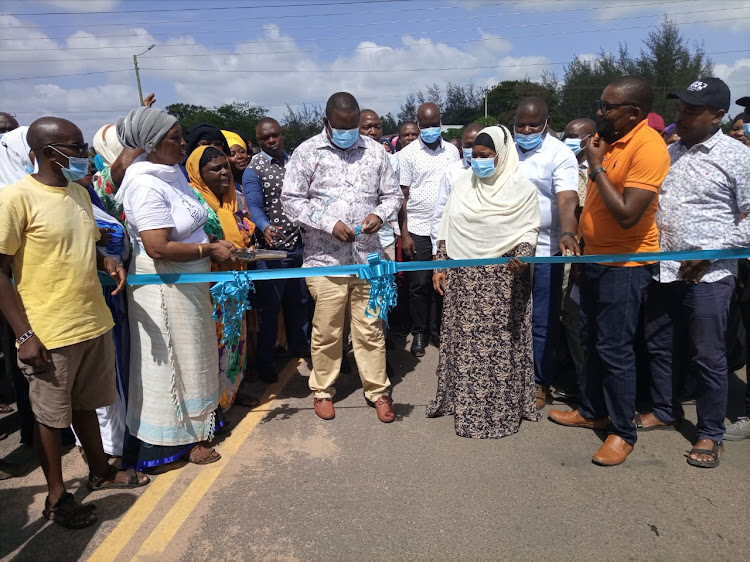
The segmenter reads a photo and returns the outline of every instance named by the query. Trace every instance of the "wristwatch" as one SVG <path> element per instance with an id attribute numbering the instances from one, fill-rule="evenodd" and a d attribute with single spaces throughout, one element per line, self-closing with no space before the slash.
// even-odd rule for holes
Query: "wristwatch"
<path id="1" fill-rule="evenodd" d="M 595 177 L 600 173 L 605 172 L 606 174 L 606 169 L 602 167 L 598 167 L 589 173 L 589 178 L 591 181 L 595 181 Z"/>
<path id="2" fill-rule="evenodd" d="M 33 330 L 29 330 L 23 334 L 18 338 L 15 341 L 15 346 L 17 350 L 19 349 L 21 345 L 31 338 L 35 334 Z"/>

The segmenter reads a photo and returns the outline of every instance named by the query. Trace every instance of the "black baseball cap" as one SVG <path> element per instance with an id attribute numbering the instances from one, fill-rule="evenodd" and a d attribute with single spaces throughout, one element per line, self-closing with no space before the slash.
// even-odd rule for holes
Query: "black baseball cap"
<path id="1" fill-rule="evenodd" d="M 739 99 L 734 102 L 738 105 L 746 108 L 746 110 L 750 110 L 750 96 L 746 96 Z"/>
<path id="2" fill-rule="evenodd" d="M 730 91 L 727 85 L 721 79 L 713 77 L 702 77 L 690 84 L 685 91 L 668 93 L 667 97 L 671 99 L 679 99 L 685 103 L 698 106 L 708 106 L 728 111 L 730 104 Z"/>

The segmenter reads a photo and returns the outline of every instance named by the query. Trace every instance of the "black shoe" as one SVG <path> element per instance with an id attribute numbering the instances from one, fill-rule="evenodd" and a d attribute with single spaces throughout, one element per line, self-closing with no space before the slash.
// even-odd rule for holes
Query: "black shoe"
<path id="1" fill-rule="evenodd" d="M 412 354 L 416 357 L 421 357 L 425 355 L 425 338 L 424 334 L 420 333 L 413 334 L 413 339 L 410 350 Z"/>
<path id="2" fill-rule="evenodd" d="M 432 335 L 430 339 L 430 343 L 436 347 L 439 348 L 440 346 L 440 336 L 438 335 Z"/>

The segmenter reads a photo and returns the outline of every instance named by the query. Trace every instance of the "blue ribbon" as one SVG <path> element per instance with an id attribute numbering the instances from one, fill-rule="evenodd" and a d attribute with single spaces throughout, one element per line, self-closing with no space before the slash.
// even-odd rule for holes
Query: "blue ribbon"
<path id="1" fill-rule="evenodd" d="M 388 313 L 397 303 L 397 288 L 395 277 L 397 270 L 397 262 L 391 261 L 383 261 L 378 253 L 370 253 L 367 259 L 369 264 L 360 266 L 359 277 L 370 282 L 369 300 L 365 312 L 366 318 L 379 317 L 388 327 Z"/>
<path id="2" fill-rule="evenodd" d="M 213 285 L 210 290 L 214 306 L 212 317 L 216 322 L 222 321 L 222 334 L 220 343 L 234 348 L 239 341 L 242 334 L 244 312 L 251 309 L 249 301 L 249 291 L 255 291 L 253 281 L 242 272 L 232 271 L 233 279 L 219 282 Z"/>
<path id="3" fill-rule="evenodd" d="M 388 312 L 397 304 L 396 272 L 401 272 L 495 265 L 507 263 L 511 258 L 506 257 L 479 259 L 445 260 L 408 262 L 383 261 L 377 252 L 368 255 L 367 264 L 304 268 L 180 274 L 151 274 L 129 275 L 127 281 L 130 286 L 161 284 L 201 283 L 212 282 L 216 283 L 211 289 L 215 307 L 213 317 L 218 322 L 220 314 L 224 326 L 222 343 L 236 345 L 242 330 L 242 316 L 250 307 L 248 296 L 250 290 L 255 291 L 253 280 L 288 279 L 326 276 L 356 276 L 370 282 L 370 294 L 366 312 L 367 317 L 378 317 L 387 323 Z M 683 251 L 573 256 L 524 257 L 520 260 L 527 263 L 609 263 L 733 259 L 750 258 L 750 248 L 716 250 L 687 250 Z M 100 272 L 101 285 L 116 285 L 112 278 Z"/>
<path id="4" fill-rule="evenodd" d="M 731 259 L 750 258 L 750 248 L 716 250 L 694 250 L 629 254 L 615 254 L 572 256 L 524 257 L 520 260 L 527 263 L 609 263 Z M 251 280 L 288 279 L 328 276 L 359 276 L 362 270 L 371 266 L 363 264 L 306 268 L 259 270 L 242 272 L 242 276 Z M 212 272 L 208 273 L 162 274 L 147 274 L 129 275 L 127 281 L 130 286 L 161 284 L 204 283 L 234 280 L 234 272 Z M 382 262 L 394 265 L 396 272 L 401 272 L 492 265 L 508 263 L 509 257 L 498 258 L 402 262 Z M 100 272 L 100 279 L 103 285 L 115 286 L 114 281 L 108 276 Z"/>

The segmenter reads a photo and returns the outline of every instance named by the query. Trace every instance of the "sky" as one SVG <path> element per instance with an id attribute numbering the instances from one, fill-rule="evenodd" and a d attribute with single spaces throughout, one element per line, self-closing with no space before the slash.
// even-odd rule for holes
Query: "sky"
<path id="1" fill-rule="evenodd" d="M 178 102 L 214 107 L 237 100 L 265 107 L 271 117 L 282 118 L 287 105 L 323 104 L 332 93 L 343 90 L 353 93 L 363 107 L 396 114 L 407 94 L 432 84 L 473 82 L 480 90 L 504 80 L 529 78 L 538 81 L 546 70 L 563 78 L 565 65 L 577 56 L 593 57 L 600 52 L 617 52 L 619 44 L 627 44 L 632 52 L 639 53 L 644 38 L 660 24 L 665 15 L 680 25 L 681 34 L 694 45 L 702 45 L 715 64 L 715 75 L 728 82 L 733 100 L 750 94 L 750 0 L 614 0 L 593 2 L 572 0 L 231 0 L 2 0 L 0 14 L 0 110 L 14 114 L 22 125 L 44 115 L 58 115 L 77 123 L 88 140 L 102 124 L 112 123 L 140 103 L 132 55 L 138 56 L 143 93 L 155 92 L 158 108 Z"/>

